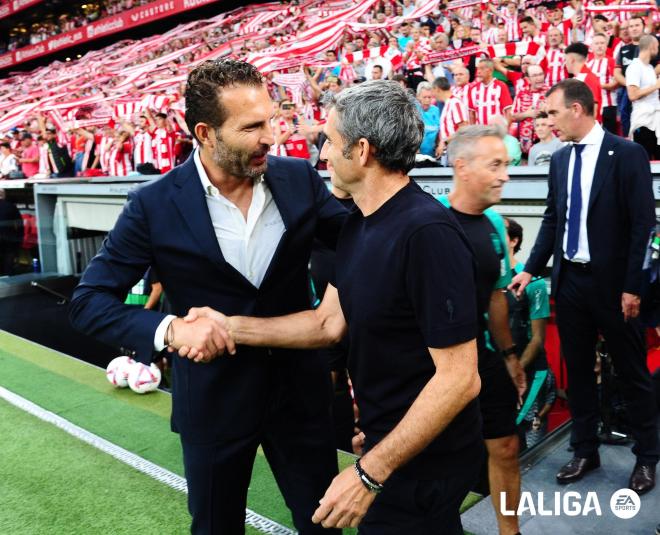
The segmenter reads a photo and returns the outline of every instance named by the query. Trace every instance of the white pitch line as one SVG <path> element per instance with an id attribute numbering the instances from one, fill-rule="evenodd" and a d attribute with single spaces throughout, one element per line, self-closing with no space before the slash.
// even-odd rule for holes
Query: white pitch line
<path id="1" fill-rule="evenodd" d="M 176 490 L 187 494 L 187 487 L 186 480 L 180 476 L 78 426 L 56 414 L 43 408 L 24 398 L 0 386 L 0 397 L 16 407 L 44 421 L 54 425 L 71 435 L 158 481 Z M 265 533 L 275 535 L 295 535 L 296 532 L 274 521 L 247 509 L 246 514 L 246 524 Z"/>

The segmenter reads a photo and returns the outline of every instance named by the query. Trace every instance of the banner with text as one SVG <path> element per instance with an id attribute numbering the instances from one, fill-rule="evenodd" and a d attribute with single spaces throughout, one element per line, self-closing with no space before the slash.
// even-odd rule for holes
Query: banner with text
<path id="1" fill-rule="evenodd" d="M 147 4 L 112 16 L 106 17 L 98 21 L 53 37 L 36 44 L 27 46 L 5 54 L 0 55 L 0 69 L 4 69 L 39 57 L 48 55 L 68 48 L 77 45 L 145 24 L 192 9 L 219 1 L 217 0 L 156 0 Z M 18 0 L 11 3 L 20 3 Z"/>

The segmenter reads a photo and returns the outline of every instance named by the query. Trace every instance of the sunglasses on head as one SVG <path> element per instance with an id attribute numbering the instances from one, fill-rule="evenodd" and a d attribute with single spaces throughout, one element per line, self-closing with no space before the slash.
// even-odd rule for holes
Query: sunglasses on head
<path id="1" fill-rule="evenodd" d="M 293 109 L 294 108 L 294 104 L 282 104 L 282 109 L 285 110 Z"/>

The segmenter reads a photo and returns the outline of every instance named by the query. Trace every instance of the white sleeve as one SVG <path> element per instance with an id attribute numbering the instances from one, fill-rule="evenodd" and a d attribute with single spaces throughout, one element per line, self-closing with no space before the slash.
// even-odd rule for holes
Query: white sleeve
<path id="1" fill-rule="evenodd" d="M 172 321 L 177 318 L 175 315 L 167 315 L 161 322 L 157 328 L 154 337 L 154 348 L 156 352 L 162 351 L 166 346 L 164 340 L 167 329 Z"/>
<path id="2" fill-rule="evenodd" d="M 626 86 L 631 86 L 631 85 L 639 87 L 641 90 L 642 86 L 642 72 L 640 62 L 635 61 L 627 68 L 625 77 L 626 79 Z"/>

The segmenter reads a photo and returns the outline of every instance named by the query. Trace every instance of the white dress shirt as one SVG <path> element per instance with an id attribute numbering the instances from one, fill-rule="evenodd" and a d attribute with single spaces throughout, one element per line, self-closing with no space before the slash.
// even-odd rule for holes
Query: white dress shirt
<path id="1" fill-rule="evenodd" d="M 216 237 L 225 260 L 239 272 L 257 288 L 261 285 L 276 250 L 285 231 L 285 227 L 280 213 L 269 189 L 263 178 L 259 177 L 254 182 L 251 202 L 246 219 L 238 207 L 224 196 L 211 182 L 201 162 L 199 151 L 195 150 L 193 157 L 205 194 L 207 205 Z M 169 316 L 161 322 L 155 334 L 154 346 L 157 351 L 164 349 L 164 337 L 168 326 L 175 316 Z"/>
<path id="2" fill-rule="evenodd" d="M 578 245 L 578 249 L 571 261 L 585 263 L 590 262 L 590 256 L 587 229 L 587 220 L 589 200 L 597 161 L 604 136 L 604 130 L 597 121 L 591 131 L 578 143 L 585 145 L 581 155 L 582 164 L 581 169 L 581 189 L 582 203 L 580 217 L 580 225 Z M 575 160 L 575 149 L 571 148 L 567 178 L 567 197 L 566 220 L 563 239 L 564 258 L 569 259 L 566 254 L 568 234 L 568 225 L 571 201 L 572 178 Z"/>

